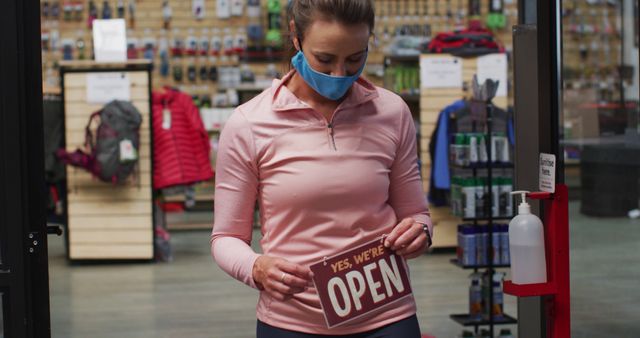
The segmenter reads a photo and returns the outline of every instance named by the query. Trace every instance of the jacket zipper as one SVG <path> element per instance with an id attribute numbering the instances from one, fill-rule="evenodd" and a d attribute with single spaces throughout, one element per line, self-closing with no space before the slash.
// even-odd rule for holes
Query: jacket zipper
<path id="1" fill-rule="evenodd" d="M 334 134 L 334 126 L 332 122 L 329 122 L 327 125 L 329 137 L 334 151 L 337 151 Z"/>
<path id="2" fill-rule="evenodd" d="M 334 122 L 335 116 L 340 109 L 340 105 L 333 113 L 331 117 L 331 119 L 327 120 L 323 115 L 313 109 L 311 110 L 315 113 L 323 120 L 326 122 L 326 125 L 329 142 L 329 146 L 335 151 L 337 151 L 337 147 L 335 141 L 335 134 L 334 132 L 335 124 Z"/>

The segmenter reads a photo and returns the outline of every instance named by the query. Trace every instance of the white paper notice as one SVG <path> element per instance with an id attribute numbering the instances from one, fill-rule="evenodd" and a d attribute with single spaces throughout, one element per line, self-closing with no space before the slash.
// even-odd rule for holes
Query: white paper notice
<path id="1" fill-rule="evenodd" d="M 94 104 L 104 104 L 116 99 L 121 100 L 130 101 L 131 97 L 130 88 L 130 79 L 127 73 L 115 72 L 106 72 L 102 73 L 86 73 L 86 102 Z"/>
<path id="2" fill-rule="evenodd" d="M 455 57 L 422 57 L 420 60 L 420 79 L 422 88 L 462 88 L 463 81 L 462 76 L 462 59 Z"/>
<path id="3" fill-rule="evenodd" d="M 553 193 L 555 192 L 555 184 L 556 162 L 556 158 L 554 154 L 550 154 L 540 153 L 539 174 L 539 190 L 541 191 Z"/>
<path id="4" fill-rule="evenodd" d="M 125 62 L 127 59 L 127 49 L 126 26 L 124 19 L 110 19 L 106 20 L 93 20 L 93 36 L 95 60 L 99 62 Z"/>
<path id="5" fill-rule="evenodd" d="M 216 11 L 217 17 L 221 19 L 225 19 L 230 18 L 231 14 L 231 3 L 229 2 L 233 0 L 217 0 L 216 7 Z"/>
<path id="6" fill-rule="evenodd" d="M 205 15 L 205 1 L 203 0 L 192 0 L 192 11 L 193 15 L 196 19 L 200 20 L 204 19 Z"/>
<path id="7" fill-rule="evenodd" d="M 495 81 L 499 81 L 499 86 L 497 90 L 496 97 L 502 97 L 507 96 L 507 76 L 508 71 L 507 58 L 506 54 L 502 53 L 503 54 L 493 54 L 482 56 L 477 58 L 477 76 L 480 84 L 484 83 L 485 80 L 490 79 Z"/>

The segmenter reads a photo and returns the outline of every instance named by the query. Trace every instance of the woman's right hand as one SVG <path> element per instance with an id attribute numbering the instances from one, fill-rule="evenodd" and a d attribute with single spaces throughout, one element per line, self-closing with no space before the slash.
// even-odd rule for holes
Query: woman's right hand
<path id="1" fill-rule="evenodd" d="M 262 255 L 255 261 L 252 272 L 254 280 L 258 286 L 274 298 L 280 301 L 284 301 L 292 298 L 294 294 L 306 291 L 308 287 L 312 285 L 312 280 L 313 274 L 309 268 L 301 265 L 290 262 L 280 258 Z"/>

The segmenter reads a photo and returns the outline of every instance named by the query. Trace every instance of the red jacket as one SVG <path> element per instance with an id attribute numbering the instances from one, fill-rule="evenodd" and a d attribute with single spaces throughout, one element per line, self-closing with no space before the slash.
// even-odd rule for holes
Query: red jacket
<path id="1" fill-rule="evenodd" d="M 155 189 L 159 189 L 177 185 L 190 184 L 211 179 L 214 175 L 210 161 L 210 148 L 209 137 L 201 119 L 198 108 L 194 105 L 190 96 L 179 91 L 169 88 L 152 93 L 153 135 L 154 162 L 153 184 Z M 171 114 L 164 114 L 166 108 Z"/>

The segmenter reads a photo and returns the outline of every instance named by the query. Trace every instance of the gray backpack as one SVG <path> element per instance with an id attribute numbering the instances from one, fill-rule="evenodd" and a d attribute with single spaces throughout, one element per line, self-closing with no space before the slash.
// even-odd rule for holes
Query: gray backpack
<path id="1" fill-rule="evenodd" d="M 68 164 L 85 169 L 101 180 L 115 184 L 121 184 L 126 183 L 127 179 L 134 171 L 137 166 L 140 142 L 139 131 L 142 120 L 141 114 L 130 102 L 113 100 L 98 111 L 92 114 L 85 129 L 85 147 L 89 153 L 79 149 L 72 153 L 68 153 L 64 149 L 60 149 L 57 154 L 60 159 Z M 99 119 L 99 123 L 94 135 L 91 127 L 95 119 Z"/>

